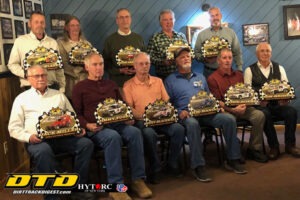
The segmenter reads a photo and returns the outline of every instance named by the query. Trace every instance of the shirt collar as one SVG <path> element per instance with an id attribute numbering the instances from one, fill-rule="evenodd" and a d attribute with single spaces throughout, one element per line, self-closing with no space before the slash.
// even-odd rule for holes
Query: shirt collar
<path id="1" fill-rule="evenodd" d="M 211 31 L 215 31 L 211 25 L 210 29 Z M 222 25 L 219 29 L 220 30 L 224 29 L 223 28 Z"/>
<path id="2" fill-rule="evenodd" d="M 31 86 L 31 88 L 27 91 L 30 91 L 35 94 L 44 96 L 45 95 L 48 93 L 49 89 L 48 86 L 46 89 L 44 94 L 42 95 L 40 91 Z"/>
<path id="3" fill-rule="evenodd" d="M 258 61 L 257 63 L 258 67 L 263 69 L 272 68 L 273 66 L 271 61 L 267 68 L 263 67 L 261 63 Z"/>
<path id="4" fill-rule="evenodd" d="M 37 40 L 40 40 L 38 39 L 37 39 L 36 35 L 31 31 L 30 33 L 29 33 L 31 37 Z M 45 38 L 41 39 L 41 41 L 46 39 L 47 35 L 44 31 L 44 37 Z"/>
<path id="5" fill-rule="evenodd" d="M 118 34 L 122 35 L 123 36 L 127 36 L 131 34 L 131 30 L 127 33 L 122 32 L 119 28 L 118 30 Z"/>
<path id="6" fill-rule="evenodd" d="M 236 72 L 232 69 L 231 68 L 231 73 L 229 74 L 219 68 L 218 68 L 216 72 L 223 77 L 227 76 L 231 76 L 235 75 Z"/>
<path id="7" fill-rule="evenodd" d="M 177 71 L 175 72 L 174 72 L 176 77 L 178 78 L 182 78 L 186 79 L 182 74 Z M 196 76 L 195 72 L 194 74 L 192 70 L 191 73 L 190 80 L 193 76 L 194 78 Z"/>
<path id="8" fill-rule="evenodd" d="M 141 81 L 135 76 L 133 78 L 134 83 L 138 85 L 144 85 L 145 83 Z M 149 75 L 149 84 L 150 86 L 153 82 L 153 77 Z"/>

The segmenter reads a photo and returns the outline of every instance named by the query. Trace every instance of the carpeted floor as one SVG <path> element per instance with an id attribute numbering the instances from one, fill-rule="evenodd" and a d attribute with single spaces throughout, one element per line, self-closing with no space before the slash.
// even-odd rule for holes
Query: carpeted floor
<path id="1" fill-rule="evenodd" d="M 250 160 L 246 160 L 245 168 L 248 170 L 248 174 L 244 175 L 238 175 L 228 171 L 219 165 L 215 144 L 209 144 L 206 151 L 205 156 L 207 163 L 207 167 L 208 171 L 213 178 L 213 182 L 207 183 L 201 183 L 194 179 L 192 175 L 191 170 L 187 169 L 183 178 L 175 178 L 164 175 L 160 184 L 156 185 L 149 185 L 153 192 L 153 200 L 241 200 L 295 200 L 300 199 L 300 159 L 294 158 L 284 153 L 284 147 L 283 143 L 284 139 L 284 130 L 281 126 L 277 126 L 278 136 L 281 144 L 281 155 L 279 159 L 275 161 L 270 161 L 265 164 L 258 163 Z M 42 199 L 42 196 L 26 195 L 13 195 L 11 190 L 6 189 L 0 192 L 0 199 L 20 199 L 29 200 Z M 298 127 L 297 138 L 297 146 L 300 147 L 300 127 Z M 98 199 L 109 199 L 106 194 L 101 194 Z M 135 199 L 139 199 L 134 194 L 130 195 Z M 247 143 L 244 144 L 243 151 L 246 150 Z M 245 141 L 248 141 L 249 134 L 248 133 Z"/>

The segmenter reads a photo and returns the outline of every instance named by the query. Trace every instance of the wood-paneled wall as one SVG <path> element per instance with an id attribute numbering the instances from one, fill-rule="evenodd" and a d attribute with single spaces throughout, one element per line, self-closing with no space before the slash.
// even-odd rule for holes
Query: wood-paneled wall
<path id="1" fill-rule="evenodd" d="M 66 13 L 75 15 L 80 18 L 84 34 L 93 44 L 97 49 L 102 50 L 104 41 L 106 37 L 117 29 L 115 22 L 115 13 L 118 8 L 125 7 L 129 9 L 132 13 L 132 30 L 142 35 L 146 43 L 147 43 L 151 35 L 156 32 L 160 31 L 158 19 L 159 12 L 163 9 L 168 8 L 172 9 L 175 13 L 176 17 L 175 29 L 185 33 L 185 29 L 196 15 L 202 12 L 201 9 L 202 2 L 208 3 L 212 6 L 216 6 L 222 9 L 223 17 L 223 21 L 228 22 L 237 34 L 241 43 L 242 47 L 244 63 L 244 68 L 256 61 L 255 50 L 255 46 L 243 46 L 242 41 L 242 25 L 256 23 L 269 23 L 270 37 L 270 42 L 273 48 L 273 59 L 285 67 L 290 81 L 295 88 L 296 95 L 300 97 L 300 82 L 298 76 L 300 73 L 300 40 L 284 40 L 283 13 L 283 5 L 296 4 L 300 4 L 300 0 L 254 0 L 250 1 L 240 0 L 211 0 L 207 1 L 193 0 L 187 0 L 183 1 L 179 0 L 92 0 L 88 1 L 82 0 L 78 0 L 74 1 L 70 0 L 44 0 L 44 9 L 49 24 L 49 14 L 60 13 Z M 300 112 L 300 99 L 297 99 L 291 103 L 298 109 L 298 117 Z M 47 28 L 48 34 L 52 31 Z"/>

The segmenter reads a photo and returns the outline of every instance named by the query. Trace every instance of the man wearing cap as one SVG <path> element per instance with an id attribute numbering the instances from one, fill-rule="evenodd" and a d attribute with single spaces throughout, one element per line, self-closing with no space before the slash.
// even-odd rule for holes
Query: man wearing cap
<path id="1" fill-rule="evenodd" d="M 233 171 L 238 174 L 244 174 L 248 172 L 240 164 L 241 153 L 239 141 L 236 134 L 236 121 L 234 116 L 228 113 L 221 113 L 198 117 L 191 117 L 188 111 L 188 106 L 190 99 L 200 91 L 205 91 L 209 93 L 209 89 L 205 77 L 201 74 L 191 71 L 191 61 L 192 61 L 189 48 L 179 48 L 175 53 L 175 60 L 177 68 L 177 71 L 168 76 L 165 81 L 165 86 L 170 98 L 170 100 L 178 111 L 180 122 L 185 126 L 189 144 L 190 144 L 191 160 L 191 166 L 194 171 L 194 175 L 198 178 L 202 173 L 205 165 L 205 161 L 202 154 L 203 152 L 203 147 L 201 142 L 201 130 L 200 126 L 212 126 L 216 128 L 222 128 L 224 137 L 227 145 L 226 151 L 228 160 L 225 166 L 228 169 Z"/>

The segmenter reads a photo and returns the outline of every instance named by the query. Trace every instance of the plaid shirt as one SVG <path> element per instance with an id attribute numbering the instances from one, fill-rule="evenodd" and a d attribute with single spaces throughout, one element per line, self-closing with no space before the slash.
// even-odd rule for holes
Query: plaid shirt
<path id="1" fill-rule="evenodd" d="M 166 50 L 169 46 L 172 42 L 172 44 L 176 41 L 180 40 L 184 42 L 184 43 L 188 43 L 184 34 L 180 32 L 177 32 L 173 31 L 173 38 L 170 38 L 165 34 L 161 31 L 161 32 L 154 34 L 150 40 L 149 41 L 147 51 L 149 53 L 151 60 L 151 64 L 155 65 L 155 69 L 158 76 L 167 76 L 171 73 L 175 71 L 176 71 L 176 65 L 165 66 L 163 62 L 166 60 Z"/>

